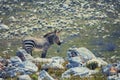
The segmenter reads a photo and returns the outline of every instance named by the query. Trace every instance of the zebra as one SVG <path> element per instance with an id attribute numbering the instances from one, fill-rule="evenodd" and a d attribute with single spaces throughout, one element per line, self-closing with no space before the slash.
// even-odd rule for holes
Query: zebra
<path id="1" fill-rule="evenodd" d="M 55 43 L 60 46 L 61 44 L 61 42 L 58 36 L 58 34 L 60 31 L 55 30 L 55 31 L 45 34 L 43 37 L 39 38 L 32 37 L 24 38 L 22 41 L 22 47 L 28 54 L 32 55 L 32 51 L 35 49 L 41 49 L 42 51 L 41 58 L 45 58 L 48 50 L 50 46 L 54 44 Z"/>

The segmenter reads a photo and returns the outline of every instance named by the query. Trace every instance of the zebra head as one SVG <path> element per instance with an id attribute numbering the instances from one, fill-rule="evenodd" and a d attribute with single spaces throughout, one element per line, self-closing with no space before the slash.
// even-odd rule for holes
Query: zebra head
<path id="1" fill-rule="evenodd" d="M 61 43 L 60 39 L 58 35 L 60 31 L 55 30 L 54 32 L 46 33 L 48 34 L 44 35 L 44 39 L 45 37 L 51 45 L 52 44 L 56 43 L 57 45 L 61 45 Z"/>

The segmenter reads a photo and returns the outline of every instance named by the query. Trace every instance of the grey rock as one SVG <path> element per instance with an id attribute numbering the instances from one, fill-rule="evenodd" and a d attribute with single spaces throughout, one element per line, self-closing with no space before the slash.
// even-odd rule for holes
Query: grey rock
<path id="1" fill-rule="evenodd" d="M 51 69 L 49 68 L 56 69 L 64 69 L 63 65 L 62 64 L 66 61 L 61 57 L 52 57 L 52 61 L 46 64 L 44 64 L 42 65 L 42 69 Z"/>
<path id="2" fill-rule="evenodd" d="M 35 64 L 30 61 L 24 61 L 23 64 L 25 69 L 28 69 L 28 71 L 35 72 L 39 71 L 38 70 L 38 68 Z"/>
<path id="3" fill-rule="evenodd" d="M 16 53 L 16 57 L 17 55 L 22 61 L 26 61 L 27 60 L 32 61 L 33 59 L 34 58 L 23 49 L 19 49 Z"/>
<path id="4" fill-rule="evenodd" d="M 9 27 L 7 25 L 3 24 L 0 23 L 0 30 L 9 30 Z"/>
<path id="5" fill-rule="evenodd" d="M 29 75 L 21 75 L 19 76 L 18 76 L 17 80 L 32 80 Z"/>
<path id="6" fill-rule="evenodd" d="M 0 80 L 5 80 L 2 78 L 0 78 Z"/>
<path id="7" fill-rule="evenodd" d="M 75 47 L 71 48 L 67 51 L 67 55 L 69 59 L 70 58 L 77 56 L 81 56 L 83 61 L 85 62 L 94 58 L 96 58 L 94 54 L 86 48 L 85 47 L 77 48 L 76 47 L 74 48 Z"/>
<path id="8" fill-rule="evenodd" d="M 85 77 L 89 76 L 89 69 L 85 67 L 74 67 L 76 68 L 71 68 L 66 71 L 62 74 L 62 78 L 70 78 L 71 76 L 72 73 L 74 77 L 75 76 Z"/>
<path id="9" fill-rule="evenodd" d="M 14 56 L 10 58 L 10 61 L 13 63 L 22 63 L 21 59 L 17 56 Z"/>
<path id="10" fill-rule="evenodd" d="M 43 70 L 41 71 L 40 72 L 38 78 L 38 80 L 56 80 L 54 79 L 44 70 Z"/>

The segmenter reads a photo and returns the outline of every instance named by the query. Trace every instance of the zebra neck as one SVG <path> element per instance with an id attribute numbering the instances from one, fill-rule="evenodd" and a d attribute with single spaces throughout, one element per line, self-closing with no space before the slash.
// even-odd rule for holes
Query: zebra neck
<path id="1" fill-rule="evenodd" d="M 47 41 L 48 41 L 50 45 L 54 44 L 53 38 L 49 37 L 48 36 Z"/>

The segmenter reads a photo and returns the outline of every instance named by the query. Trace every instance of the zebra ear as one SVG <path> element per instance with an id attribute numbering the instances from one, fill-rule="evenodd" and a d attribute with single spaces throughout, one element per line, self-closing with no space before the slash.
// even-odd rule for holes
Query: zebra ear
<path id="1" fill-rule="evenodd" d="M 57 33 L 57 30 L 54 30 L 54 33 Z"/>
<path id="2" fill-rule="evenodd" d="M 61 28 L 60 30 L 56 30 L 56 33 L 60 33 L 62 30 Z"/>

